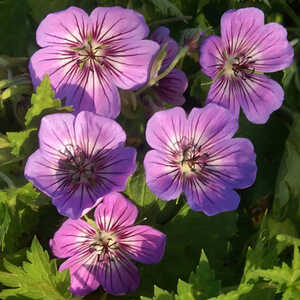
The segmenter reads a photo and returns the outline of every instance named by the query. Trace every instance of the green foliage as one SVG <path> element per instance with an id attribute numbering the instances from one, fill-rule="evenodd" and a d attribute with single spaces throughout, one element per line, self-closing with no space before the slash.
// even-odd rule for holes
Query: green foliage
<path id="1" fill-rule="evenodd" d="M 149 1 L 155 6 L 156 6 L 163 15 L 168 16 L 183 17 L 183 15 L 181 11 L 171 2 L 173 1 L 165 0 L 146 0 Z"/>
<path id="2" fill-rule="evenodd" d="M 25 246 L 28 239 L 32 239 L 32 232 L 36 227 L 38 219 L 37 211 L 39 210 L 35 200 L 38 198 L 39 194 L 33 187 L 31 183 L 29 183 L 19 188 L 11 188 L 4 191 L 0 191 L 0 204 L 1 208 L 0 217 L 0 221 L 2 220 L 0 227 L 0 234 L 1 248 L 7 252 L 14 251 Z"/>
<path id="3" fill-rule="evenodd" d="M 146 222 L 158 223 L 160 222 L 161 212 L 164 208 L 166 206 L 166 202 L 159 199 L 151 192 L 146 184 L 144 174 L 138 171 L 128 179 L 126 190 L 124 192 L 129 199 L 136 204 L 139 209 L 139 218 L 141 219 L 146 218 Z"/>
<path id="4" fill-rule="evenodd" d="M 47 251 L 44 251 L 36 237 L 34 237 L 29 251 L 27 251 L 27 257 L 28 261 L 23 262 L 22 267 L 18 267 L 6 260 L 4 262 L 4 266 L 7 272 L 0 272 L 0 282 L 9 288 L 2 290 L 0 294 L 1 299 L 11 299 L 11 297 L 27 297 L 30 299 L 39 299 L 60 300 L 71 299 L 71 295 L 68 290 L 69 284 L 69 280 L 68 271 L 58 272 L 56 262 L 55 260 L 50 260 Z"/>
<path id="5" fill-rule="evenodd" d="M 31 99 L 31 108 L 27 112 L 25 116 L 25 121 L 26 129 L 22 131 L 18 132 L 8 132 L 7 135 L 9 141 L 12 148 L 11 153 L 17 156 L 24 155 L 25 157 L 29 155 L 37 145 L 37 136 L 36 136 L 40 121 L 43 116 L 47 114 L 61 112 L 71 112 L 73 108 L 66 106 L 62 106 L 60 100 L 53 98 L 55 94 L 51 87 L 50 81 L 48 75 L 46 75 L 39 86 L 37 88 L 36 93 L 33 93 Z"/>
<path id="6" fill-rule="evenodd" d="M 55 94 L 51 87 L 50 80 L 48 75 L 46 75 L 39 86 L 37 87 L 36 92 L 32 94 L 31 101 L 31 107 L 28 111 L 25 117 L 25 125 L 29 128 L 33 127 L 36 128 L 39 124 L 40 119 L 47 114 L 58 112 L 70 112 L 72 111 L 71 107 L 62 107 L 60 99 L 55 99 L 54 96 Z"/>
<path id="7" fill-rule="evenodd" d="M 289 203 L 294 201 L 298 202 L 298 198 L 296 198 L 300 196 L 300 181 L 299 177 L 300 159 L 300 119 L 297 115 L 290 131 L 290 133 L 286 142 L 284 155 L 283 156 L 278 174 L 274 200 L 275 201 L 273 209 L 275 216 L 280 217 L 282 216 L 284 212 L 283 207 L 288 204 L 290 205 L 294 203 Z"/>

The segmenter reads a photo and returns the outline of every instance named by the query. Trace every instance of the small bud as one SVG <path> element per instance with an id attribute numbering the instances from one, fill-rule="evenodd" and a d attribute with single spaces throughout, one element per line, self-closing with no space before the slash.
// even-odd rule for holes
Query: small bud
<path id="1" fill-rule="evenodd" d="M 187 46 L 188 48 L 188 52 L 190 53 L 195 52 L 199 52 L 201 38 L 204 34 L 204 32 L 199 28 L 189 28 L 182 31 L 181 40 L 180 42 L 183 47 Z"/>

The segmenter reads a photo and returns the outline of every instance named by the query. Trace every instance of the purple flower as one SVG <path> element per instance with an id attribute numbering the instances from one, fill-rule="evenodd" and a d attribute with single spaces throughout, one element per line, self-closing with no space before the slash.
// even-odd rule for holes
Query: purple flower
<path id="1" fill-rule="evenodd" d="M 185 100 L 183 94 L 187 88 L 188 82 L 186 76 L 184 72 L 178 69 L 174 68 L 169 74 L 160 80 L 157 84 L 152 87 L 161 100 L 163 100 L 172 105 L 180 105 L 184 104 Z M 162 63 L 160 72 L 164 72 L 178 54 L 178 46 L 175 40 L 169 36 L 169 29 L 163 26 L 157 28 L 152 34 L 150 38 L 154 41 L 158 43 L 162 46 L 167 43 L 166 50 L 166 56 Z"/>
<path id="2" fill-rule="evenodd" d="M 275 72 L 283 69 L 287 67 L 292 63 L 293 55 L 293 49 L 287 40 L 287 33 L 284 27 L 276 23 L 271 23 L 264 25 L 264 15 L 262 11 L 256 8 L 246 8 L 237 10 L 231 10 L 223 14 L 221 21 L 221 38 L 217 36 L 212 36 L 206 39 L 201 48 L 200 63 L 204 73 L 214 79 L 214 81 L 209 91 L 206 103 L 214 102 L 229 109 L 238 117 L 241 106 L 245 114 L 250 121 L 254 123 L 265 123 L 268 119 L 270 114 L 282 105 L 284 94 L 282 87 L 276 82 L 263 75 L 266 72 Z"/>
<path id="3" fill-rule="evenodd" d="M 39 132 L 39 138 L 40 148 L 28 158 L 25 168 L 25 177 L 32 182 L 39 189 L 49 196 L 53 198 L 53 202 L 60 214 L 76 219 L 80 217 L 100 202 L 99 198 L 111 192 L 124 190 L 127 179 L 136 169 L 136 152 L 134 148 L 124 146 L 126 135 L 122 128 L 113 120 L 88 112 L 80 112 L 76 117 L 72 114 L 53 114 L 43 117 Z"/>
<path id="4" fill-rule="evenodd" d="M 56 96 L 60 98 L 66 97 L 66 105 L 74 105 L 75 111 L 88 110 L 112 118 L 116 118 L 120 112 L 120 99 L 117 87 L 125 90 L 130 89 L 137 89 L 147 82 L 153 58 L 159 48 L 158 44 L 148 40 L 143 40 L 148 34 L 149 30 L 142 15 L 132 10 L 119 7 L 99 7 L 93 10 L 89 17 L 81 8 L 71 7 L 66 10 L 50 14 L 40 23 L 36 35 L 37 43 L 42 49 L 38 50 L 31 58 L 29 67 L 34 87 L 38 85 L 47 72 L 50 77 L 51 83 L 56 92 Z"/>
<path id="5" fill-rule="evenodd" d="M 146 155 L 144 162 L 146 174 L 146 182 L 150 189 L 160 198 L 167 201 L 179 197 L 183 189 L 188 203 L 193 210 L 202 211 L 209 216 L 225 211 L 236 209 L 239 203 L 239 196 L 233 188 L 246 188 L 254 183 L 256 175 L 255 155 L 251 142 L 244 138 L 232 138 L 238 127 L 238 122 L 228 110 L 214 104 L 209 104 L 203 108 L 194 108 L 187 118 L 184 110 L 179 107 L 155 113 L 148 122 L 146 130 L 146 138 L 148 143 L 154 150 L 149 151 Z"/>
<path id="6" fill-rule="evenodd" d="M 71 292 L 80 296 L 84 296 L 96 289 L 101 285 L 105 291 L 111 294 L 119 295 L 134 291 L 137 287 L 140 281 L 136 266 L 132 263 L 130 259 L 146 264 L 151 264 L 159 262 L 163 255 L 165 247 L 165 235 L 159 231 L 145 225 L 133 225 L 137 217 L 138 211 L 136 207 L 122 195 L 118 193 L 111 193 L 103 198 L 103 202 L 96 208 L 94 216 L 97 227 L 96 229 L 87 223 L 81 220 L 74 220 L 68 219 L 55 234 L 53 240 L 50 240 L 50 245 L 55 256 L 62 258 L 69 258 L 60 266 L 59 271 L 69 269 L 71 276 Z"/>

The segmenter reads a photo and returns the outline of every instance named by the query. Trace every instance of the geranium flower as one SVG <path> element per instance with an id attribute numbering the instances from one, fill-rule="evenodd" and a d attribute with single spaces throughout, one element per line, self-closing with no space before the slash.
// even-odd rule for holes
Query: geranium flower
<path id="1" fill-rule="evenodd" d="M 238 127 L 238 122 L 228 110 L 214 104 L 209 104 L 203 108 L 194 108 L 187 118 L 184 110 L 179 107 L 155 113 L 148 122 L 146 130 L 146 138 L 148 143 L 154 150 L 149 151 L 145 157 L 144 164 L 146 175 L 146 182 L 152 192 L 162 199 L 168 201 L 179 197 L 183 189 L 188 203 L 193 210 L 202 211 L 209 216 L 225 211 L 236 209 L 239 203 L 239 196 L 233 188 L 246 188 L 253 184 L 256 174 L 255 154 L 251 142 L 244 138 L 232 138 Z"/>
<path id="2" fill-rule="evenodd" d="M 160 80 L 152 87 L 161 100 L 165 101 L 169 104 L 174 105 L 183 105 L 185 101 L 185 97 L 183 95 L 188 85 L 188 81 L 184 72 L 178 69 L 174 68 L 169 74 Z M 162 26 L 157 28 L 151 35 L 150 38 L 154 41 L 160 44 L 161 48 L 165 44 L 167 44 L 166 49 L 166 56 L 163 61 L 161 67 L 159 71 L 160 73 L 166 70 L 167 68 L 172 62 L 178 53 L 178 46 L 175 40 L 169 36 L 170 30 L 166 27 Z"/>
<path id="3" fill-rule="evenodd" d="M 40 148 L 33 153 L 28 159 L 25 168 L 25 177 L 32 182 L 39 189 L 53 199 L 53 203 L 57 208 L 60 214 L 76 219 L 80 217 L 102 200 L 98 198 L 111 192 L 124 190 L 127 179 L 136 169 L 136 149 L 129 147 L 125 147 L 126 134 L 116 121 L 89 112 L 80 112 L 76 117 L 72 114 L 51 114 L 42 118 L 39 134 Z"/>
<path id="4" fill-rule="evenodd" d="M 262 11 L 256 8 L 246 8 L 237 10 L 231 10 L 223 14 L 221 21 L 221 38 L 217 36 L 211 36 L 205 40 L 200 50 L 200 63 L 204 73 L 214 79 L 209 91 L 206 103 L 214 102 L 231 110 L 237 118 L 241 107 L 249 120 L 254 123 L 265 123 L 268 119 L 270 114 L 282 105 L 284 94 L 282 87 L 275 81 L 263 75 L 266 72 L 275 72 L 283 69 L 287 67 L 292 63 L 293 55 L 293 48 L 288 42 L 287 37 L 287 33 L 284 27 L 276 23 L 271 23 L 264 25 L 264 15 Z"/>
<path id="5" fill-rule="evenodd" d="M 31 58 L 29 68 L 34 86 L 39 85 L 43 77 L 48 73 L 57 97 L 62 98 L 66 97 L 66 104 L 74 107 L 76 112 L 83 110 L 92 111 L 107 117 L 116 118 L 120 111 L 120 99 L 117 87 L 124 89 L 137 89 L 147 82 L 153 58 L 159 48 L 158 44 L 149 40 L 143 40 L 148 34 L 149 30 L 142 15 L 132 10 L 119 7 L 99 7 L 93 10 L 89 17 L 81 8 L 71 7 L 62 11 L 49 14 L 39 25 L 36 35 L 37 43 L 42 49 L 38 50 Z"/>
<path id="6" fill-rule="evenodd" d="M 137 217 L 138 211 L 136 207 L 122 195 L 118 193 L 111 193 L 103 198 L 103 202 L 96 208 L 94 216 L 97 228 L 93 227 L 87 223 L 81 220 L 74 220 L 68 219 L 55 234 L 53 240 L 50 240 L 50 245 L 55 256 L 62 258 L 69 258 L 60 266 L 59 271 L 70 269 L 71 283 L 70 291 L 75 294 L 80 296 L 84 296 L 96 289 L 101 285 L 105 291 L 111 294 L 118 295 L 133 292 L 137 287 L 140 280 L 136 266 L 130 261 L 132 259 L 145 264 L 152 264 L 160 261 L 164 253 L 166 236 L 163 233 L 148 226 L 144 225 L 133 225 Z"/>

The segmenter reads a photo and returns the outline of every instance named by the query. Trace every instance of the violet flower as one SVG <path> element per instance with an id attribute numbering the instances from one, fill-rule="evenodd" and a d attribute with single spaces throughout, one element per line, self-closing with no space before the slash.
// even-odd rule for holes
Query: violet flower
<path id="1" fill-rule="evenodd" d="M 146 182 L 151 191 L 160 198 L 167 201 L 178 198 L 183 190 L 188 203 L 193 210 L 202 211 L 209 216 L 222 212 L 236 209 L 239 203 L 239 196 L 233 188 L 246 188 L 254 183 L 256 176 L 255 154 L 251 142 L 244 138 L 232 138 L 238 127 L 238 122 L 228 110 L 214 104 L 209 104 L 203 108 L 194 108 L 187 118 L 184 110 L 179 107 L 155 113 L 148 122 L 146 130 L 146 138 L 148 143 L 153 149 L 146 154 L 144 161 L 146 176 Z"/>
<path id="2" fill-rule="evenodd" d="M 203 44 L 200 51 L 200 63 L 205 74 L 211 77 L 214 81 L 210 88 L 206 102 L 208 103 L 213 102 L 223 106 L 231 110 L 237 118 L 241 107 L 249 120 L 254 123 L 265 123 L 268 119 L 270 114 L 282 105 L 284 94 L 282 87 L 275 81 L 263 75 L 263 73 L 274 72 L 281 70 L 287 67 L 292 63 L 293 55 L 293 48 L 288 42 L 286 29 L 278 23 L 271 23 L 264 25 L 264 15 L 262 11 L 256 8 L 246 8 L 237 10 L 230 10 L 222 15 L 221 22 L 221 37 L 216 36 L 212 36 L 206 39 Z"/>
<path id="3" fill-rule="evenodd" d="M 50 240 L 50 245 L 55 256 L 62 258 L 69 258 L 60 266 L 59 271 L 70 269 L 71 283 L 70 291 L 75 294 L 80 296 L 84 296 L 96 289 L 101 285 L 105 291 L 111 294 L 118 295 L 133 292 L 137 287 L 140 280 L 136 266 L 130 261 L 132 259 L 145 264 L 152 264 L 160 261 L 164 253 L 166 236 L 163 233 L 148 226 L 144 225 L 133 225 L 137 217 L 138 211 L 136 207 L 122 195 L 118 193 L 111 193 L 103 198 L 103 202 L 96 208 L 94 216 L 97 227 L 96 229 L 87 223 L 81 220 L 74 220 L 68 219 L 55 234 L 53 240 Z"/>
<path id="4" fill-rule="evenodd" d="M 183 105 L 185 102 L 185 98 L 183 95 L 188 85 L 188 81 L 184 72 L 178 69 L 174 68 L 169 74 L 157 82 L 152 88 L 154 90 L 161 100 L 165 101 L 169 104 L 174 105 Z M 166 50 L 166 56 L 162 63 L 161 68 L 159 72 L 164 72 L 178 54 L 178 46 L 175 40 L 169 36 L 170 30 L 166 27 L 162 26 L 157 28 L 151 35 L 150 38 L 154 41 L 160 44 L 161 47 L 167 43 Z"/>
<path id="5" fill-rule="evenodd" d="M 112 118 L 116 118 L 120 112 L 120 98 L 117 87 L 125 90 L 138 89 L 148 81 L 152 60 L 159 48 L 157 43 L 147 40 L 143 40 L 148 34 L 149 30 L 142 15 L 132 10 L 119 7 L 99 7 L 93 10 L 89 17 L 81 8 L 71 7 L 65 10 L 49 14 L 40 24 L 36 33 L 37 44 L 43 48 L 39 50 L 31 57 L 29 68 L 34 86 L 39 85 L 43 77 L 48 73 L 57 97 L 62 98 L 66 97 L 66 105 L 73 105 L 76 112 L 83 110 L 91 111 Z"/>
<path id="6" fill-rule="evenodd" d="M 42 118 L 39 134 L 40 148 L 33 153 L 28 159 L 25 168 L 25 177 L 32 182 L 39 189 L 53 199 L 53 203 L 61 214 L 76 220 L 100 202 L 99 198 L 111 192 L 124 190 L 127 179 L 136 169 L 136 149 L 129 147 L 125 147 L 126 134 L 117 122 L 90 112 L 80 112 L 76 117 L 72 114 L 62 113 L 48 115 Z"/>

